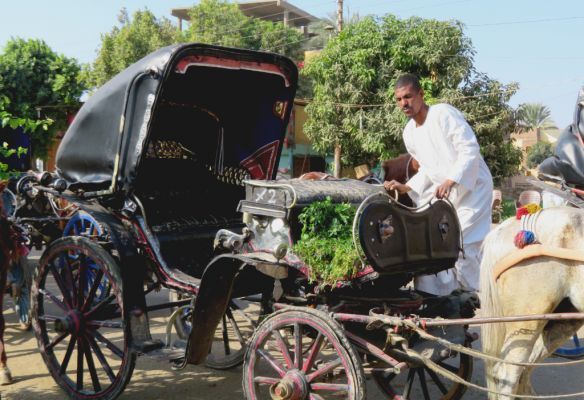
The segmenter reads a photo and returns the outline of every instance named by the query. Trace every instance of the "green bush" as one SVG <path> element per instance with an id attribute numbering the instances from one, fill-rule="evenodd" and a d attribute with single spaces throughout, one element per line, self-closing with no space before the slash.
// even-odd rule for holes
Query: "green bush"
<path id="1" fill-rule="evenodd" d="M 516 213 L 515 204 L 514 200 L 503 200 L 502 207 L 502 215 L 501 222 L 511 217 L 514 217 Z"/>

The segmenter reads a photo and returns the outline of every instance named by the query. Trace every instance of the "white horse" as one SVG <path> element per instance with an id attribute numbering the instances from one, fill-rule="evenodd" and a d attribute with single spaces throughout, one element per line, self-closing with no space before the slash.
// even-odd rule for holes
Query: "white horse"
<path id="1" fill-rule="evenodd" d="M 492 272 L 505 256 L 518 251 L 514 244 L 514 237 L 524 227 L 517 219 L 510 219 L 503 223 L 489 234 L 484 242 L 480 289 L 481 305 L 481 316 L 488 317 L 540 314 L 556 312 L 584 312 L 584 262 L 548 256 L 539 256 L 521 261 L 495 279 Z M 486 324 L 482 327 L 483 350 L 489 354 L 496 355 L 508 361 L 530 363 L 542 361 L 574 334 L 584 322 L 584 321 L 535 321 Z M 578 250 L 584 254 L 584 209 L 558 207 L 544 210 L 530 217 L 529 222 L 538 242 L 550 247 Z M 513 394 L 534 394 L 530 380 L 531 368 L 495 362 L 486 362 L 486 377 L 488 388 L 505 394 L 491 395 L 490 399 L 511 399 Z"/>

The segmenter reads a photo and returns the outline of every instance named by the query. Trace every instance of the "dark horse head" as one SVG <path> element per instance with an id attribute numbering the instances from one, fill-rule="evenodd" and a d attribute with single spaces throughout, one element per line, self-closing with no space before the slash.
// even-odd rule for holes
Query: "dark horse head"
<path id="1" fill-rule="evenodd" d="M 385 181 L 395 180 L 401 183 L 406 183 L 412 176 L 416 174 L 419 168 L 419 163 L 408 153 L 404 153 L 395 158 L 383 161 L 382 163 L 382 167 L 385 173 Z M 410 197 L 406 194 L 398 197 L 399 202 L 407 206 L 413 206 L 413 203 Z"/>

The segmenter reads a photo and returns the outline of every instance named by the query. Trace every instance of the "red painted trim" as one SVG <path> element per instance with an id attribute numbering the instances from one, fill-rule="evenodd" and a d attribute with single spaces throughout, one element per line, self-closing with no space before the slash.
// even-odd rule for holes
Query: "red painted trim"
<path id="1" fill-rule="evenodd" d="M 280 76 L 284 79 L 286 87 L 290 87 L 290 80 L 283 70 L 282 70 L 276 65 L 270 63 L 245 61 L 206 55 L 193 55 L 182 58 L 176 65 L 175 72 L 184 74 L 189 67 L 194 66 L 210 66 L 227 69 L 240 70 L 248 70 L 268 73 Z"/>

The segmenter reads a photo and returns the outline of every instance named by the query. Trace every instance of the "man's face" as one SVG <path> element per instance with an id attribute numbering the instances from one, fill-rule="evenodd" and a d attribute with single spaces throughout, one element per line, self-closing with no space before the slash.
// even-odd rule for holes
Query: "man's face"
<path id="1" fill-rule="evenodd" d="M 416 90 L 410 85 L 405 85 L 407 86 L 402 86 L 395 89 L 395 98 L 398 106 L 404 113 L 404 114 L 410 118 L 412 118 L 419 113 L 422 108 L 424 104 L 423 95 L 423 89 Z"/>

